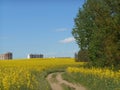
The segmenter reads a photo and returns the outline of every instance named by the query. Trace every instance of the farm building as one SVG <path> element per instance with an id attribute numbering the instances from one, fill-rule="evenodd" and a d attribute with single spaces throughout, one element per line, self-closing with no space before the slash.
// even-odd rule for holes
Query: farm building
<path id="1" fill-rule="evenodd" d="M 0 55 L 0 60 L 8 60 L 12 59 L 12 55 L 13 56 L 11 52 L 7 52 L 9 53 L 1 54 Z"/>
<path id="2" fill-rule="evenodd" d="M 43 54 L 28 54 L 28 59 L 33 58 L 43 58 Z"/>

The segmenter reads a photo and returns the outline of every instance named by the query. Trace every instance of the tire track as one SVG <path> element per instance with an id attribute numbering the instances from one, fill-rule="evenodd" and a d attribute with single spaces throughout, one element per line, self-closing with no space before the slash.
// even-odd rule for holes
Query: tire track
<path id="1" fill-rule="evenodd" d="M 63 80 L 62 76 L 63 72 L 56 72 L 56 73 L 52 73 L 47 76 L 47 78 L 46 78 L 50 85 L 52 89 L 53 90 L 63 90 L 62 85 L 63 84 L 64 84 L 72 88 L 74 88 L 74 90 L 85 90 L 87 89 L 83 87 L 83 86 L 71 83 L 65 80 Z M 56 74 L 56 77 L 53 77 L 53 75 L 55 75 Z"/>

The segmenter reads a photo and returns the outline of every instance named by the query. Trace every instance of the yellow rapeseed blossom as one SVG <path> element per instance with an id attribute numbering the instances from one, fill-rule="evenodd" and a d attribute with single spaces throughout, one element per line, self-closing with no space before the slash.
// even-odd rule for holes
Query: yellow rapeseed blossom
<path id="1" fill-rule="evenodd" d="M 80 67 L 82 68 L 72 67 L 68 67 L 67 70 L 67 72 L 72 73 L 81 73 L 87 75 L 92 75 L 102 78 L 111 78 L 115 80 L 117 82 L 119 79 L 120 81 L 120 71 L 116 72 L 108 69 L 107 68 L 103 69 L 99 68 L 91 68 L 91 69 Z"/>
<path id="2" fill-rule="evenodd" d="M 77 65 L 82 65 L 85 63 L 80 63 L 74 62 L 74 59 L 70 58 L 45 58 L 41 59 L 33 59 L 17 60 L 6 60 L 2 61 L 1 59 L 0 64 L 0 90 L 24 90 L 22 89 L 27 90 L 38 90 L 35 86 L 40 85 L 38 84 L 43 82 L 38 82 L 38 81 L 35 77 L 33 72 L 41 72 L 48 69 L 53 68 L 66 66 Z"/>

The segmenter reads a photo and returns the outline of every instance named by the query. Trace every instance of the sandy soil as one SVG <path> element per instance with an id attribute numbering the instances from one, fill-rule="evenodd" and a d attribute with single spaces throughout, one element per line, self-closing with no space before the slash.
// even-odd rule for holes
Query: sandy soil
<path id="1" fill-rule="evenodd" d="M 67 81 L 62 79 L 62 76 L 61 76 L 63 72 L 58 72 L 56 73 L 52 73 L 47 76 L 47 78 L 46 78 L 50 85 L 52 89 L 53 90 L 63 90 L 62 85 L 63 84 L 64 84 L 72 88 L 74 88 L 74 90 L 85 90 L 87 89 L 83 87 L 83 86 L 71 83 Z M 54 78 L 53 75 L 54 75 L 56 74 L 56 75 Z"/>

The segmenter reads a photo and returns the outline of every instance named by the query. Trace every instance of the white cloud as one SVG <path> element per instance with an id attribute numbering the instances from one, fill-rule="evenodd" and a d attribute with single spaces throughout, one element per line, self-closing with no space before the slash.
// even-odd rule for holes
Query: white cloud
<path id="1" fill-rule="evenodd" d="M 63 32 L 68 30 L 68 28 L 60 28 L 55 30 L 58 32 Z"/>
<path id="2" fill-rule="evenodd" d="M 75 41 L 74 37 L 70 37 L 66 38 L 64 40 L 60 40 L 60 43 L 70 43 Z"/>

